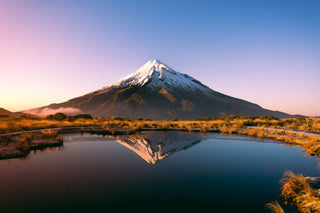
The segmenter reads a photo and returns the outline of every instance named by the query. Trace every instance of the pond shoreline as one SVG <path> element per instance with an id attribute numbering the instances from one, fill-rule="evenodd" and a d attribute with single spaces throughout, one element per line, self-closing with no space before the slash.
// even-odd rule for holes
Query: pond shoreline
<path id="1" fill-rule="evenodd" d="M 27 157 L 32 150 L 41 150 L 46 149 L 50 147 L 58 147 L 63 146 L 63 139 L 59 136 L 57 131 L 51 130 L 42 130 L 42 131 L 23 133 L 9 135 L 1 136 L 0 141 L 0 160 L 6 159 L 19 158 Z"/>
<path id="2" fill-rule="evenodd" d="M 251 126 L 238 128 L 226 128 L 208 129 L 194 128 L 190 129 L 186 128 L 141 128 L 133 129 L 117 128 L 116 126 L 109 128 L 104 128 L 101 126 L 79 126 L 77 127 L 66 127 L 50 128 L 13 132 L 4 134 L 0 134 L 0 159 L 5 159 L 21 157 L 25 157 L 33 149 L 37 149 L 54 146 L 59 146 L 63 145 L 63 141 L 60 138 L 59 142 L 56 138 L 39 141 L 32 141 L 28 152 L 15 151 L 13 147 L 17 147 L 17 145 L 13 146 L 13 144 L 18 144 L 20 135 L 27 134 L 40 134 L 45 131 L 57 131 L 57 134 L 80 133 L 87 133 L 101 135 L 130 135 L 145 131 L 170 131 L 193 132 L 212 133 L 233 134 L 244 135 L 262 139 L 266 138 L 302 147 L 311 155 L 315 155 L 320 156 L 320 135 L 314 133 L 295 131 L 283 129 L 269 128 L 265 127 Z M 2 154 L 5 152 L 7 153 L 11 149 L 13 154 Z M 4 149 L 4 144 L 12 148 Z M 2 140 L 4 139 L 8 142 Z"/>
<path id="3" fill-rule="evenodd" d="M 100 126 L 80 126 L 78 127 L 61 127 L 51 128 L 39 129 L 23 131 L 13 132 L 2 134 L 0 134 L 0 137 L 7 136 L 19 135 L 25 133 L 32 133 L 50 130 L 57 130 L 61 133 L 78 133 L 85 132 L 89 133 L 93 131 L 102 132 L 104 132 L 101 130 L 105 130 Z M 133 130 L 121 129 L 117 130 L 112 134 L 122 134 L 127 133 L 132 134 L 133 132 L 150 131 L 174 131 L 195 132 L 202 132 L 206 133 L 206 132 L 227 133 L 220 130 L 222 129 L 208 129 L 204 130 L 200 128 L 186 129 L 188 128 L 140 128 L 138 129 Z M 279 131 L 279 132 L 283 131 L 288 133 L 292 133 L 313 136 L 320 137 L 320 134 L 309 132 L 298 131 L 285 129 L 275 128 L 264 127 L 254 126 L 248 126 L 244 128 L 249 128 L 258 129 Z M 233 130 L 232 133 L 237 133 L 239 132 Z M 112 131 L 109 132 L 112 133 Z"/>

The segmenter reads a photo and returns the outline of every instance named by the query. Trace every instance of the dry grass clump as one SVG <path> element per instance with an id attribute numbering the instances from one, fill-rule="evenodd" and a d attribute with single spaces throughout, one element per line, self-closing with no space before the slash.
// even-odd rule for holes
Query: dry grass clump
<path id="1" fill-rule="evenodd" d="M 59 133 L 59 131 L 57 130 L 43 130 L 41 131 L 42 135 L 41 134 L 42 139 L 53 139 L 57 138 L 57 137 Z"/>
<path id="2" fill-rule="evenodd" d="M 267 209 L 268 208 L 274 213 L 285 213 L 283 207 L 282 209 L 281 205 L 276 201 L 268 203 L 266 205 Z"/>
<path id="3" fill-rule="evenodd" d="M 32 133 L 24 133 L 20 135 L 20 142 L 29 142 L 29 143 L 33 140 L 34 136 L 34 134 Z"/>
<path id="4" fill-rule="evenodd" d="M 226 125 L 221 126 L 223 127 L 219 127 L 219 131 L 222 133 L 227 134 L 232 134 L 234 130 L 234 129 Z"/>
<path id="5" fill-rule="evenodd" d="M 297 175 L 290 171 L 286 171 L 288 172 L 285 172 L 284 177 L 281 181 L 283 185 L 282 184 L 282 189 L 281 196 L 284 200 L 286 205 L 287 204 L 288 204 L 296 206 L 299 212 L 306 213 L 316 212 L 320 212 L 320 203 L 319 190 L 315 189 L 313 189 L 307 181 L 306 181 L 304 176 L 300 174 L 297 174 Z"/>
<path id="6" fill-rule="evenodd" d="M 239 134 L 257 137 L 262 138 L 266 138 L 273 139 L 277 141 L 284 142 L 289 145 L 296 145 L 302 147 L 305 151 L 311 155 L 316 155 L 320 158 L 320 138 L 319 136 L 307 135 L 298 133 L 283 131 L 285 130 L 273 130 L 261 128 L 259 128 L 244 127 L 242 128 L 237 130 L 238 135 Z"/>
<path id="7" fill-rule="evenodd" d="M 20 141 L 18 142 L 17 149 L 22 152 L 25 153 L 27 153 L 29 150 L 32 139 L 33 141 L 34 135 L 35 134 L 29 133 L 25 133 L 20 135 Z"/>
<path id="8" fill-rule="evenodd" d="M 320 133 L 320 118 L 311 118 L 297 117 L 299 118 L 280 119 L 276 122 L 271 125 L 270 127 L 278 128 L 282 128 L 290 130 L 295 130 L 299 131 L 308 132 Z"/>

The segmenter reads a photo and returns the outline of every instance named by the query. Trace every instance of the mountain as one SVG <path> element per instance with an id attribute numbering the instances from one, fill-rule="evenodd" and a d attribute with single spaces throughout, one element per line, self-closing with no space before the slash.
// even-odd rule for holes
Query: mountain
<path id="1" fill-rule="evenodd" d="M 3 108 L 0 108 L 0 115 L 6 115 L 11 116 L 15 114 Z"/>
<path id="2" fill-rule="evenodd" d="M 24 116 L 22 115 L 26 116 L 37 117 L 33 115 L 20 112 L 12 112 L 5 109 L 4 108 L 0 108 L 0 116 L 10 116 L 15 117 Z"/>
<path id="3" fill-rule="evenodd" d="M 75 98 L 59 104 L 52 104 L 44 107 L 23 111 L 25 112 L 42 116 L 58 112 L 62 112 L 67 114 L 88 113 L 94 116 L 105 116 L 138 117 L 154 119 L 170 119 L 174 118 L 183 119 L 192 119 L 202 117 L 214 117 L 233 114 L 242 115 L 260 116 L 268 114 L 277 117 L 291 117 L 291 115 L 277 111 L 273 111 L 265 109 L 256 104 L 243 100 L 228 96 L 213 90 L 190 76 L 176 71 L 167 65 L 157 60 L 150 60 L 135 72 L 120 80 L 108 86 L 80 97 Z"/>
<path id="4" fill-rule="evenodd" d="M 192 134 L 184 132 L 165 132 L 167 133 L 159 132 L 144 132 L 140 135 L 122 136 L 118 136 L 115 138 L 117 142 L 131 150 L 137 154 L 149 164 L 154 164 L 160 161 L 177 152 L 188 149 L 197 144 L 201 142 L 206 136 L 202 134 Z"/>

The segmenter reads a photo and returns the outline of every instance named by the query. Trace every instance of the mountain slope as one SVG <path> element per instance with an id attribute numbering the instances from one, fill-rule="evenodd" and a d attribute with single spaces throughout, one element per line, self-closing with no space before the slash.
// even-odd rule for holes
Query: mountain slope
<path id="1" fill-rule="evenodd" d="M 6 115 L 11 116 L 15 114 L 3 108 L 0 108 L 0 115 Z"/>
<path id="2" fill-rule="evenodd" d="M 29 116 L 36 117 L 33 115 L 27 114 L 20 112 L 12 112 L 7 110 L 3 108 L 0 108 L 0 116 L 8 116 L 17 117 L 25 115 L 25 116 Z"/>
<path id="3" fill-rule="evenodd" d="M 52 104 L 48 106 L 25 111 L 32 114 L 42 114 L 51 110 L 64 112 L 71 115 L 74 109 L 74 113 L 88 113 L 94 116 L 110 116 L 133 117 L 140 117 L 154 119 L 169 119 L 173 118 L 186 119 L 191 119 L 201 117 L 210 117 L 233 114 L 246 115 L 254 115 L 259 116 L 269 114 L 278 117 L 292 117 L 282 112 L 266 110 L 255 104 L 239 99 L 231 97 L 215 91 L 204 85 L 197 80 L 187 75 L 176 71 L 157 60 L 151 60 L 144 65 L 135 72 L 120 80 L 115 82 L 109 86 L 80 97 L 75 98 L 63 103 L 57 104 Z"/>

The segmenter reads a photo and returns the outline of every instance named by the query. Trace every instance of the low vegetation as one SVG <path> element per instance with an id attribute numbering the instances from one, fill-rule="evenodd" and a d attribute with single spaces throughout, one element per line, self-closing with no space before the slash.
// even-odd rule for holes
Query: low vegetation
<path id="1" fill-rule="evenodd" d="M 99 117 L 93 118 L 87 114 L 81 114 L 73 116 L 68 116 L 62 113 L 58 113 L 44 118 L 31 118 L 25 117 L 17 118 L 5 116 L 0 118 L 0 134 L 23 131 L 34 130 L 42 130 L 42 134 L 43 139 L 55 138 L 58 134 L 58 130 L 44 130 L 42 129 L 73 127 L 82 127 L 84 131 L 96 134 L 109 135 L 132 134 L 138 131 L 158 130 L 167 131 L 214 132 L 218 132 L 228 134 L 239 134 L 262 138 L 267 138 L 272 139 L 286 143 L 290 145 L 297 145 L 304 148 L 305 151 L 311 155 L 316 155 L 320 158 L 320 137 L 317 135 L 308 135 L 304 133 L 292 132 L 293 131 L 311 132 L 316 133 L 320 131 L 320 118 L 304 118 L 278 119 L 271 116 L 253 117 L 246 116 L 242 117 L 238 116 L 230 116 L 218 118 L 204 118 L 192 120 L 179 120 L 175 119 L 171 120 L 154 121 L 146 119 L 137 119 L 114 117 L 109 117 L 103 118 Z"/>
<path id="2" fill-rule="evenodd" d="M 48 129 L 50 130 L 43 130 L 41 131 L 42 135 L 41 134 L 42 139 L 54 139 L 58 137 L 59 131 L 57 130 L 52 130 Z"/>
<path id="3" fill-rule="evenodd" d="M 290 171 L 284 172 L 284 177 L 281 181 L 282 185 L 281 190 L 281 197 L 286 205 L 294 206 L 292 207 L 299 212 L 303 213 L 307 213 L 320 212 L 320 203 L 319 178 L 315 178 L 305 177 L 301 174 L 295 174 Z M 276 202 L 272 202 L 265 205 L 275 213 L 285 212 L 283 208 Z"/>
<path id="4" fill-rule="evenodd" d="M 297 175 L 290 171 L 289 171 L 287 172 L 286 172 L 282 181 L 283 184 L 282 187 L 281 197 L 284 199 L 286 204 L 297 206 L 299 212 L 307 213 L 312 212 L 320 212 L 320 197 L 319 190 L 311 187 L 310 183 L 308 183 L 305 177 L 301 174 L 297 174 Z"/>
<path id="5" fill-rule="evenodd" d="M 63 140 L 59 136 L 58 131 L 46 130 L 41 131 L 29 133 L 29 132 L 8 136 L 9 135 L 0 136 L 0 159 L 4 159 L 24 157 L 28 155 L 32 150 L 40 150 L 45 149 L 49 147 L 59 147 L 63 145 Z"/>
<path id="6" fill-rule="evenodd" d="M 276 201 L 272 202 L 271 202 L 267 204 L 266 203 L 266 207 L 270 209 L 272 212 L 277 213 L 285 213 L 285 212 L 281 205 Z"/>
<path id="7" fill-rule="evenodd" d="M 274 128 L 288 130 L 293 130 L 307 132 L 320 133 L 320 118 L 301 118 L 279 119 L 269 116 L 254 117 L 250 116 L 231 116 L 216 118 L 204 118 L 192 120 L 180 120 L 174 119 L 170 120 L 154 121 L 147 119 L 138 119 L 115 117 L 97 117 L 93 118 L 87 114 L 80 114 L 72 116 L 68 116 L 62 113 L 58 113 L 42 118 L 34 118 L 25 116 L 18 118 L 8 116 L 0 117 L 0 133 L 5 133 L 26 130 L 60 127 L 83 126 L 116 126 L 121 128 L 134 129 L 146 128 L 163 129 L 183 129 L 193 131 L 197 130 L 202 131 L 210 130 L 214 129 L 228 132 L 238 130 L 239 128 L 252 126 L 266 128 Z"/>

